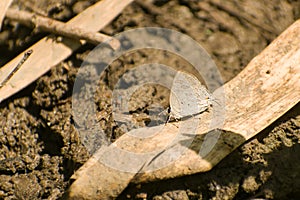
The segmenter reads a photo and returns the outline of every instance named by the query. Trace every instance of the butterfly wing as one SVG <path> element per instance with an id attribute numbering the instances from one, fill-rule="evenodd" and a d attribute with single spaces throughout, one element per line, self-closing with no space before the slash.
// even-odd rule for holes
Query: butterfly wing
<path id="1" fill-rule="evenodd" d="M 195 115 L 200 113 L 208 109 L 211 104 L 210 99 L 211 96 L 205 87 L 201 83 L 197 78 L 190 74 L 184 72 L 178 71 L 174 79 L 173 84 L 171 90 L 170 98 L 171 116 L 172 116 L 178 119 L 187 116 Z"/>

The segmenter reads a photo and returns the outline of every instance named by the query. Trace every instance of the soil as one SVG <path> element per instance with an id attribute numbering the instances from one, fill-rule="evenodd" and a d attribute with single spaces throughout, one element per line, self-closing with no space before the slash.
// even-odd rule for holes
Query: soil
<path id="1" fill-rule="evenodd" d="M 95 46 L 87 44 L 82 47 L 70 57 L 23 90 L 0 104 L 0 144 L 0 199 L 59 199 L 71 184 L 70 177 L 91 155 L 81 142 L 71 112 L 73 87 L 77 72 L 86 56 Z M 201 44 L 211 56 L 217 65 L 225 83 L 237 75 L 255 55 L 259 54 L 265 47 L 300 16 L 300 0 L 276 0 L 270 1 L 234 0 L 226 1 L 225 6 L 218 5 L 209 0 L 137 0 L 125 9 L 111 24 L 104 28 L 102 32 L 112 35 L 132 28 L 153 26 L 173 29 L 188 35 Z M 139 185 L 130 185 L 117 199 L 227 199 L 298 199 L 300 194 L 300 106 L 299 104 L 257 136 L 246 142 L 221 162 L 209 172 L 170 180 Z M 112 142 L 126 131 L 112 119 L 112 107 L 110 99 L 114 85 L 125 71 L 141 64 L 156 61 L 183 70 L 190 70 L 189 64 L 177 56 L 152 50 L 141 50 L 128 55 L 124 55 L 113 63 L 100 80 L 96 98 L 97 111 L 97 120 Z M 2 65 L 46 35 L 6 19 L 3 24 L 3 29 L 0 35 L 0 64 Z M 97 1 L 91 0 L 53 0 L 49 1 L 19 0 L 14 2 L 15 6 L 60 20 L 66 21 Z M 169 92 L 166 88 L 155 85 L 148 85 L 135 93 L 130 102 L 129 112 L 134 116 L 134 126 L 146 126 L 149 122 L 148 112 L 152 104 L 158 103 L 166 110 L 169 105 Z M 229 13 L 228 7 L 235 11 Z"/>

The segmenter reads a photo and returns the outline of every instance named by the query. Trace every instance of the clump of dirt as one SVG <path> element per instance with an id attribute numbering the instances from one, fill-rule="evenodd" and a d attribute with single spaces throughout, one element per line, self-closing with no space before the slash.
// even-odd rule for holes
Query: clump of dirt
<path id="1" fill-rule="evenodd" d="M 95 47 L 91 45 L 85 45 L 66 61 L 57 66 L 21 92 L 0 104 L 0 140 L 1 144 L 0 155 L 0 199 L 58 199 L 66 191 L 70 183 L 70 176 L 90 157 L 89 152 L 82 144 L 72 114 L 72 95 L 74 82 L 79 68 L 86 55 Z M 281 32 L 300 17 L 300 1 L 284 0 L 267 1 L 235 0 L 222 2 L 215 0 L 192 1 L 188 0 L 138 0 L 126 8 L 103 32 L 112 35 L 132 28 L 153 26 L 168 28 L 187 34 L 204 47 L 216 63 L 225 82 L 237 75 L 254 56 L 258 54 Z M 245 199 L 249 198 L 292 199 L 300 196 L 299 177 L 300 110 L 298 105 L 270 127 L 235 151 L 209 172 L 176 179 L 140 185 L 130 185 L 118 199 Z M 97 120 L 111 142 L 124 133 L 124 129 L 113 120 L 111 98 L 114 87 L 121 76 L 129 70 L 142 64 L 156 62 L 171 66 L 175 69 L 191 71 L 191 65 L 181 58 L 166 52 L 154 50 L 139 50 L 116 60 L 102 76 L 95 99 L 97 107 Z M 3 64 L 45 35 L 45 33 L 38 33 L 15 22 L 5 20 L 3 30 L 0 34 L 0 63 Z M 66 21 L 97 1 L 62 0 L 38 1 L 19 0 L 14 2 L 15 6 L 60 20 Z M 149 112 L 156 103 L 167 109 L 169 102 L 168 98 L 169 92 L 166 88 L 153 84 L 138 90 L 132 98 L 129 111 L 134 118 L 135 126 L 146 126 L 149 122 Z"/>

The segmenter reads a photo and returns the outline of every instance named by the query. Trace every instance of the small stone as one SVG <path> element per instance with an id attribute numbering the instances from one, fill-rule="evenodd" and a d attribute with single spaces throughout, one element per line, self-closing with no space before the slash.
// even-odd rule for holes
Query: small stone
<path id="1" fill-rule="evenodd" d="M 249 176 L 249 177 L 245 179 L 242 185 L 242 189 L 243 188 L 245 192 L 250 193 L 256 191 L 260 186 L 261 185 L 257 183 L 254 176 Z"/>
<path id="2" fill-rule="evenodd" d="M 146 200 L 147 198 L 147 193 L 140 193 L 136 195 L 136 199 L 141 199 Z"/>
<path id="3" fill-rule="evenodd" d="M 297 118 L 295 119 L 291 119 L 291 121 L 295 126 L 300 127 L 300 119 L 297 120 Z"/>

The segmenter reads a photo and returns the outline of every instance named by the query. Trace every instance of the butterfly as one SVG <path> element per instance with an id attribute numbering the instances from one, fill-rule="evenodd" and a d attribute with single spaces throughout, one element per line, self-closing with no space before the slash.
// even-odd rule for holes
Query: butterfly
<path id="1" fill-rule="evenodd" d="M 207 110 L 211 106 L 214 99 L 213 97 L 206 88 L 196 77 L 190 74 L 186 73 L 182 71 L 178 71 L 173 80 L 173 83 L 171 88 L 170 99 L 170 118 L 174 118 L 177 120 L 185 117 L 197 115 Z"/>

